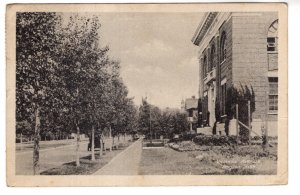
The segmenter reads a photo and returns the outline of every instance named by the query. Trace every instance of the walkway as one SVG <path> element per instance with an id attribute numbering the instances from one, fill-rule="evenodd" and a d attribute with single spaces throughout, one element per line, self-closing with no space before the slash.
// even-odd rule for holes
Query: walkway
<path id="1" fill-rule="evenodd" d="M 95 171 L 94 175 L 137 175 L 139 170 L 139 165 L 141 157 L 142 149 L 142 139 L 138 140 L 123 151 L 120 153 L 115 157 L 106 165 L 96 172 Z"/>

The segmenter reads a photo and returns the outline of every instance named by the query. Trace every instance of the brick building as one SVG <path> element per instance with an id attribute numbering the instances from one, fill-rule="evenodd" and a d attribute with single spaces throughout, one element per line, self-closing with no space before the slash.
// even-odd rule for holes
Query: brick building
<path id="1" fill-rule="evenodd" d="M 195 45 L 199 46 L 199 96 L 202 102 L 202 116 L 206 126 L 212 126 L 216 121 L 216 110 L 219 110 L 220 117 L 226 117 L 225 113 L 226 93 L 229 87 L 239 88 L 241 86 L 253 87 L 255 95 L 255 111 L 252 116 L 252 129 L 259 134 L 261 134 L 261 127 L 265 125 L 265 120 L 267 123 L 269 136 L 277 136 L 277 121 L 278 99 L 278 61 L 277 45 L 278 37 L 277 33 L 278 19 L 278 14 L 275 12 L 250 13 L 227 12 L 210 12 L 205 14 L 196 31 L 192 40 Z M 215 101 L 218 97 L 219 103 L 219 109 L 215 109 L 216 106 Z"/>

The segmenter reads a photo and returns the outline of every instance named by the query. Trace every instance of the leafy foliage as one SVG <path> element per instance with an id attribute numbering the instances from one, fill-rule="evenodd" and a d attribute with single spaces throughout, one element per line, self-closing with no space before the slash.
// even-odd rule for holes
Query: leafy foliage
<path id="1" fill-rule="evenodd" d="M 16 117 L 17 121 L 26 121 L 31 124 L 33 129 L 35 119 L 34 114 L 36 108 L 41 106 L 41 114 L 51 111 L 51 109 L 56 103 L 55 93 L 53 92 L 52 88 L 55 84 L 55 79 L 54 68 L 57 64 L 52 59 L 58 54 L 58 50 L 56 46 L 58 43 L 58 38 L 56 35 L 56 28 L 60 22 L 60 18 L 53 13 L 17 13 L 16 26 L 16 64 L 17 62 L 16 71 Z"/>
<path id="2" fill-rule="evenodd" d="M 17 123 L 16 132 L 26 135 L 35 134 L 34 151 L 34 167 L 38 166 L 40 134 L 45 139 L 66 137 L 76 129 L 77 134 L 82 133 L 89 135 L 96 129 L 96 133 L 100 135 L 105 127 L 112 128 L 114 136 L 131 130 L 135 125 L 134 121 L 128 122 L 136 117 L 136 109 L 131 98 L 128 97 L 128 91 L 120 76 L 120 67 L 119 62 L 112 60 L 108 55 L 109 46 L 100 47 L 100 21 L 97 16 L 89 17 L 82 17 L 76 14 L 71 16 L 65 21 L 57 13 L 33 12 L 17 13 L 16 30 L 16 51 L 17 55 L 16 74 L 16 119 Z"/>
<path id="3" fill-rule="evenodd" d="M 202 135 L 198 135 L 192 140 L 199 145 L 213 146 L 217 146 L 232 145 L 236 144 L 236 136 L 222 136 L 216 135 L 210 136 Z"/>
<path id="4" fill-rule="evenodd" d="M 186 113 L 182 113 L 177 110 L 167 108 L 163 110 L 159 108 L 148 103 L 146 98 L 142 98 L 142 103 L 139 108 L 139 112 L 138 121 L 139 132 L 147 136 L 146 137 L 146 138 L 150 138 L 152 133 L 152 138 L 158 138 L 162 135 L 166 138 L 172 138 L 174 134 L 179 134 L 183 132 L 188 130 L 188 126 L 187 117 Z M 150 127 L 150 117 L 151 119 L 151 130 Z M 151 113 L 151 118 L 150 115 L 150 111 Z"/>
<path id="5" fill-rule="evenodd" d="M 22 122 L 21 124 L 30 123 L 34 128 L 34 107 L 37 103 L 43 111 L 41 117 L 42 136 L 58 130 L 63 132 L 70 133 L 75 130 L 75 125 L 78 124 L 84 132 L 88 134 L 92 125 L 96 125 L 100 129 L 110 125 L 115 127 L 114 132 L 122 132 L 127 131 L 135 125 L 127 120 L 136 116 L 136 109 L 133 103 L 132 98 L 128 98 L 128 92 L 119 74 L 120 68 L 119 63 L 110 59 L 107 53 L 109 49 L 108 47 L 99 48 L 100 34 L 99 35 L 100 24 L 99 17 L 81 17 L 77 15 L 73 15 L 68 18 L 66 25 L 62 25 L 61 18 L 54 13 L 30 13 L 18 13 L 17 18 L 17 100 L 17 121 Z M 18 127 L 25 129 L 31 129 L 20 125 Z"/>
<path id="6" fill-rule="evenodd" d="M 252 85 L 250 89 L 248 86 L 239 85 L 241 86 L 239 88 L 231 87 L 227 88 L 227 93 L 225 109 L 227 117 L 227 120 L 225 124 L 225 131 L 228 132 L 229 120 L 233 118 L 234 116 L 236 119 L 236 104 L 238 104 L 238 120 L 247 125 L 248 123 L 248 101 L 250 101 L 250 121 L 252 121 L 252 114 L 255 110 L 255 94 Z M 245 128 L 241 126 L 240 129 L 240 134 L 242 141 L 244 140 L 248 140 L 249 135 L 250 131 Z"/>

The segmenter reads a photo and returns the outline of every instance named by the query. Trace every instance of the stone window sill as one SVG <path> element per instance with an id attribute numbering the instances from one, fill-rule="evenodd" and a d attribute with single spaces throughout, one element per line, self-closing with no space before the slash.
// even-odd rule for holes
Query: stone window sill
<path id="1" fill-rule="evenodd" d="M 270 111 L 269 110 L 268 115 L 278 115 L 278 111 Z"/>

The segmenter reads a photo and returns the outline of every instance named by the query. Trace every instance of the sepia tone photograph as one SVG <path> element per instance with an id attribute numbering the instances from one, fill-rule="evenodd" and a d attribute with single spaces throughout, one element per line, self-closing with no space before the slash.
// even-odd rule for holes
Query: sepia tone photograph
<path id="1" fill-rule="evenodd" d="M 193 4 L 95 5 L 57 5 L 26 4 L 7 6 L 7 30 L 7 42 L 7 83 L 8 95 L 7 105 L 14 109 L 7 112 L 7 178 L 13 186 L 61 186 L 88 186 L 177 185 L 176 178 L 184 178 L 183 185 L 201 185 L 200 181 L 207 180 L 203 185 L 246 185 L 283 184 L 287 182 L 287 115 L 286 111 L 287 77 L 286 26 L 287 10 L 284 4 L 248 4 L 248 10 L 238 4 L 220 6 L 219 10 L 208 4 Z M 78 183 L 96 178 L 108 178 L 106 182 Z M 169 182 L 161 181 L 154 178 L 170 178 Z M 121 182 L 111 178 L 120 178 Z M 31 181 L 23 180 L 31 177 Z"/>

